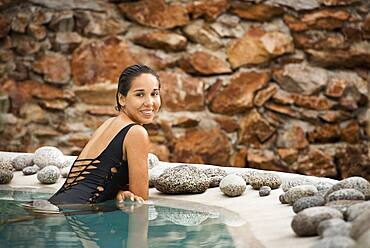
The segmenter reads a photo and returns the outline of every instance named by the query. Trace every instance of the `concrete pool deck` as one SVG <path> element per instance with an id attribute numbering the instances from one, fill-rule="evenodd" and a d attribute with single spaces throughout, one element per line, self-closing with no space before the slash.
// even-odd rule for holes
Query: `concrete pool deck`
<path id="1" fill-rule="evenodd" d="M 245 225 L 239 226 L 228 226 L 230 233 L 234 240 L 236 247 L 309 247 L 318 241 L 319 237 L 297 237 L 290 226 L 294 213 L 291 206 L 285 204 L 281 204 L 279 200 L 279 195 L 283 192 L 281 188 L 271 191 L 270 195 L 266 197 L 260 197 L 257 189 L 253 190 L 249 184 L 246 190 L 240 197 L 227 197 L 217 188 L 211 188 L 200 194 L 176 195 L 167 195 L 160 192 L 153 188 L 149 190 L 150 199 L 155 200 L 165 200 L 169 199 L 174 200 L 188 201 L 203 204 L 224 208 L 239 214 L 241 218 L 245 221 Z M 65 178 L 59 178 L 57 183 L 50 185 L 45 185 L 38 182 L 36 175 L 24 176 L 21 171 L 16 171 L 12 181 L 7 185 L 0 185 L 0 189 L 7 189 L 11 188 L 15 189 L 28 188 L 38 191 L 49 192 L 54 192 L 61 187 L 64 182 Z M 301 177 L 300 175 L 269 171 L 277 174 L 284 180 L 291 178 Z M 221 167 L 230 172 L 234 172 L 254 169 L 240 168 L 231 168 Z M 13 156 L 20 153 L 10 153 L 0 152 L 0 156 Z M 181 163 L 175 163 L 159 162 L 165 166 L 175 166 Z M 314 180 L 318 180 L 323 178 L 309 177 Z M 208 167 L 210 165 L 194 165 Z M 324 179 L 330 181 L 336 181 L 329 179 Z"/>

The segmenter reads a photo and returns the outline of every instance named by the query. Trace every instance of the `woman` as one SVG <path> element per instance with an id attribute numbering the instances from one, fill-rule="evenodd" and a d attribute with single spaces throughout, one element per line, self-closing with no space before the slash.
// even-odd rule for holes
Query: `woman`
<path id="1" fill-rule="evenodd" d="M 74 163 L 64 184 L 49 200 L 54 205 L 97 203 L 115 199 L 120 203 L 127 199 L 140 202 L 148 199 L 148 177 L 147 158 L 150 144 L 147 132 L 142 125 L 152 122 L 161 105 L 160 96 L 160 81 L 157 73 L 145 65 L 134 65 L 125 69 L 120 76 L 116 96 L 118 115 L 105 121 L 95 132 Z"/>

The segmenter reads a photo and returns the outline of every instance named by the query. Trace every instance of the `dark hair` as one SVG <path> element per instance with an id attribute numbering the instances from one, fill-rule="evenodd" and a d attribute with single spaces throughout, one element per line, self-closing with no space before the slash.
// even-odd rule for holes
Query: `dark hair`
<path id="1" fill-rule="evenodd" d="M 134 79 L 142 74 L 150 74 L 156 77 L 159 83 L 160 83 L 159 75 L 152 69 L 148 66 L 139 64 L 135 64 L 128 67 L 122 72 L 119 78 L 117 91 L 116 96 L 116 100 L 117 104 L 115 107 L 116 110 L 119 111 L 123 108 L 122 107 L 119 102 L 119 93 L 123 95 L 123 96 L 127 96 L 127 94 L 131 87 L 131 84 Z"/>

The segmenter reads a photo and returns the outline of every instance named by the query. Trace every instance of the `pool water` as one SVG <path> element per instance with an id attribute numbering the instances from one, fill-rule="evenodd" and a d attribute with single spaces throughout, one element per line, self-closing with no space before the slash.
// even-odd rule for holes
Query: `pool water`
<path id="1" fill-rule="evenodd" d="M 226 225 L 221 221 L 217 211 L 210 212 L 169 207 L 152 204 L 139 205 L 127 202 L 117 208 L 116 201 L 109 201 L 84 210 L 66 210 L 64 214 L 51 214 L 47 215 L 33 212 L 24 208 L 21 204 L 34 200 L 49 198 L 51 194 L 43 193 L 22 191 L 0 190 L 0 247 L 121 247 L 210 247 L 214 248 L 221 247 L 235 247 Z"/>

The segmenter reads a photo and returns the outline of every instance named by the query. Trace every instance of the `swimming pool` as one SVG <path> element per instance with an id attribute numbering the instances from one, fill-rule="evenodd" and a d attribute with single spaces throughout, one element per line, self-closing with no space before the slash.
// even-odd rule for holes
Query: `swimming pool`
<path id="1" fill-rule="evenodd" d="M 224 220 L 229 219 L 222 210 L 208 207 L 206 212 L 204 206 L 198 205 L 194 207 L 169 207 L 169 201 L 140 205 L 129 203 L 117 207 L 115 201 L 109 201 L 103 204 L 97 204 L 94 208 L 65 211 L 65 215 L 48 215 L 33 213 L 20 205 L 23 203 L 40 199 L 48 199 L 51 194 L 24 190 L 0 190 L 0 247 L 138 247 L 235 247 Z"/>

